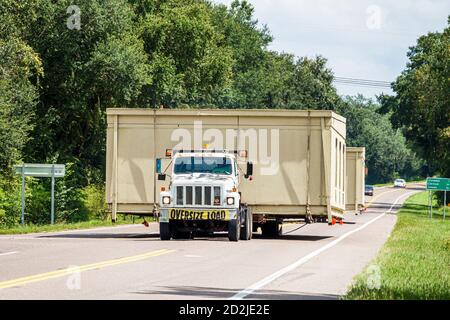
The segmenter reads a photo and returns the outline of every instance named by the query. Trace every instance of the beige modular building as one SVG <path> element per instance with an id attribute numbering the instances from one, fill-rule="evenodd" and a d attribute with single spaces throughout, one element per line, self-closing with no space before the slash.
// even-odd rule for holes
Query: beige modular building
<path id="1" fill-rule="evenodd" d="M 346 208 L 345 186 L 346 182 L 346 119 L 331 111 L 281 110 L 266 109 L 262 110 L 136 109 L 117 108 L 107 110 L 106 197 L 114 220 L 117 214 L 153 215 L 158 213 L 159 194 L 162 187 L 169 188 L 169 181 L 158 181 L 155 167 L 158 159 L 162 159 L 162 166 L 170 173 L 171 160 L 166 157 L 166 150 L 182 147 L 188 149 L 208 144 L 209 149 L 247 150 L 249 159 L 254 163 L 254 173 L 251 180 L 242 180 L 239 187 L 242 201 L 251 207 L 255 222 L 263 219 L 304 218 L 308 219 L 317 218 L 331 222 L 332 216 L 341 219 Z"/>
<path id="2" fill-rule="evenodd" d="M 348 147 L 346 153 L 346 173 L 347 177 L 346 182 L 346 210 L 357 212 L 362 209 L 365 205 L 365 147 Z"/>

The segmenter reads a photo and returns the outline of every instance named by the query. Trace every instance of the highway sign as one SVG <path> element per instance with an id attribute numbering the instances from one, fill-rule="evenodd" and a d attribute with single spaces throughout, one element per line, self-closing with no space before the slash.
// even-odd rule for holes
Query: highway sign
<path id="1" fill-rule="evenodd" d="M 64 177 L 65 173 L 65 164 L 24 164 L 22 165 L 18 165 L 14 166 L 16 174 L 21 175 L 23 170 L 24 176 L 41 177 L 50 177 L 54 176 L 55 178 L 59 178 Z"/>
<path id="2" fill-rule="evenodd" d="M 22 176 L 22 212 L 21 221 L 24 225 L 25 207 L 25 176 L 38 177 L 50 177 L 52 181 L 51 182 L 51 224 L 54 224 L 54 200 L 55 178 L 60 178 L 64 177 L 65 173 L 65 164 L 28 164 L 14 165 L 15 173 Z"/>
<path id="3" fill-rule="evenodd" d="M 442 191 L 450 191 L 450 178 L 428 178 L 427 181 L 427 190 Z"/>

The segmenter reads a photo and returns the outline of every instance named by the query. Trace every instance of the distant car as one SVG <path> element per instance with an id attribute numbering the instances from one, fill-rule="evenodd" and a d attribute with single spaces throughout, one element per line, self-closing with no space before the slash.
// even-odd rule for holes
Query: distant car
<path id="1" fill-rule="evenodd" d="M 399 188 L 406 188 L 406 181 L 403 179 L 396 179 L 394 182 L 394 187 Z"/>
<path id="2" fill-rule="evenodd" d="M 374 187 L 371 185 L 366 185 L 365 188 L 365 195 L 372 196 L 374 195 Z"/>

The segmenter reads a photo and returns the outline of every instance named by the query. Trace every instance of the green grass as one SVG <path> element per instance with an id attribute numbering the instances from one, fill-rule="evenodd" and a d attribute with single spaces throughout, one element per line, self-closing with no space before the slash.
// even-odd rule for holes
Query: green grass
<path id="1" fill-rule="evenodd" d="M 59 223 L 52 225 L 26 225 L 22 226 L 20 225 L 9 228 L 0 228 L 0 234 L 22 234 L 42 232 L 52 232 L 69 230 L 80 229 L 86 229 L 98 227 L 108 227 L 119 225 L 132 224 L 133 220 L 129 217 L 122 218 L 117 219 L 116 223 L 113 224 L 110 220 L 92 220 L 83 222 L 73 223 Z M 141 223 L 143 220 L 137 217 L 136 216 L 135 223 Z M 146 218 L 147 221 L 152 221 L 152 218 Z"/>
<path id="2" fill-rule="evenodd" d="M 390 237 L 374 261 L 370 263 L 362 273 L 355 278 L 353 284 L 344 299 L 415 299 L 450 299 L 450 208 L 447 208 L 447 220 L 443 221 L 443 208 L 434 208 L 434 218 L 430 219 L 428 215 L 428 192 L 423 192 L 410 197 L 399 212 L 397 222 Z"/>

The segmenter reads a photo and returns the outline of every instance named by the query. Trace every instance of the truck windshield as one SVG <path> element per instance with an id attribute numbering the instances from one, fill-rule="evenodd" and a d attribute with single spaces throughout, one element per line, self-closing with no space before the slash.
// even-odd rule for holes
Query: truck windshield
<path id="1" fill-rule="evenodd" d="M 175 174 L 205 173 L 228 175 L 232 174 L 232 162 L 230 158 L 224 157 L 181 157 L 175 160 L 174 169 Z"/>

